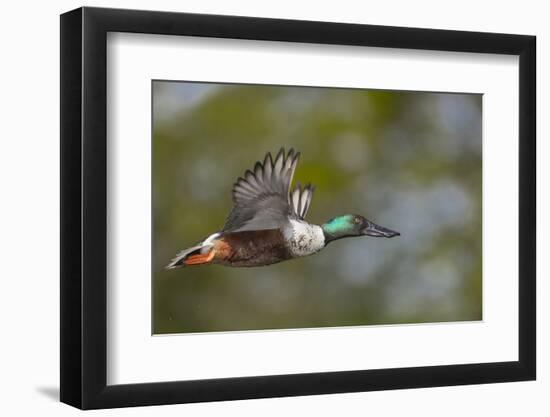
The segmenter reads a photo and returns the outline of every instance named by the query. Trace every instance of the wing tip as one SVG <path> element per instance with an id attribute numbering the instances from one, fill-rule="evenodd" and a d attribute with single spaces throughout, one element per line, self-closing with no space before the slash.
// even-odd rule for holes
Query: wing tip
<path id="1" fill-rule="evenodd" d="M 288 152 L 284 146 L 281 146 L 274 159 L 273 160 L 271 152 L 267 152 L 265 158 L 267 159 L 268 155 L 272 160 L 272 161 L 276 161 L 281 158 L 282 158 L 284 163 L 286 163 L 290 160 L 293 162 L 299 158 L 301 154 L 300 152 L 294 149 L 294 147 L 289 147 Z"/>
<path id="2" fill-rule="evenodd" d="M 271 167 L 273 167 L 273 160 L 271 152 L 267 152 L 264 158 L 264 163 L 263 161 L 264 167 L 268 165 Z"/>
<path id="3" fill-rule="evenodd" d="M 252 169 L 247 169 L 243 175 L 233 184 L 231 192 L 232 198 L 236 204 L 240 198 L 247 199 L 253 195 L 253 191 L 258 191 L 263 186 L 267 186 L 268 191 L 284 194 L 289 192 L 293 174 L 301 154 L 292 147 L 287 151 L 283 145 L 279 150 L 274 159 L 271 150 L 265 154 L 263 161 L 257 161 Z M 286 184 L 279 186 L 270 183 L 274 181 L 278 182 L 282 181 Z"/>

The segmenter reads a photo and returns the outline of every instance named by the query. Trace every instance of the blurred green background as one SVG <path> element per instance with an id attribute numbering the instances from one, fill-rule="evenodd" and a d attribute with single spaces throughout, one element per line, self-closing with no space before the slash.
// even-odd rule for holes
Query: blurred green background
<path id="1" fill-rule="evenodd" d="M 153 81 L 153 333 L 174 333 L 480 320 L 482 316 L 482 152 L 481 95 L 388 91 L 375 90 Z M 269 151 L 276 153 L 281 146 L 298 149 L 302 154 L 293 182 L 311 182 L 317 186 L 307 220 L 318 225 L 339 214 L 355 213 L 402 233 L 397 239 L 353 238 L 336 241 L 318 254 L 265 267 L 231 268 L 213 265 L 166 271 L 164 267 L 176 253 L 221 229 L 232 205 L 231 190 L 233 182 Z"/>

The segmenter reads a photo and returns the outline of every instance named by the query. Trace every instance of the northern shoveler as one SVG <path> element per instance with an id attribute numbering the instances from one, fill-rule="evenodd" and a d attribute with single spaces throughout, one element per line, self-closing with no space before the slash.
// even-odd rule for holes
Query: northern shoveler
<path id="1" fill-rule="evenodd" d="M 302 188 L 298 183 L 290 192 L 290 187 L 300 154 L 292 149 L 285 155 L 285 151 L 281 148 L 274 160 L 268 152 L 263 162 L 257 162 L 253 170 L 248 170 L 234 184 L 232 192 L 234 206 L 231 211 L 222 230 L 211 235 L 197 245 L 181 251 L 165 268 L 172 269 L 186 265 L 218 264 L 236 267 L 262 266 L 313 254 L 321 250 L 329 243 L 340 238 L 358 236 L 393 237 L 401 234 L 376 224 L 361 216 L 349 214 L 336 217 L 321 226 L 308 223 L 305 218 L 311 203 L 314 187 L 310 183 Z"/>

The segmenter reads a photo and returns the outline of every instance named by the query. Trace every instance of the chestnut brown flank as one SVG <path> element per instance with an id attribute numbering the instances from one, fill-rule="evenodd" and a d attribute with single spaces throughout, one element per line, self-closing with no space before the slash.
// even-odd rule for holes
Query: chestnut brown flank
<path id="1" fill-rule="evenodd" d="M 273 229 L 269 230 L 248 231 L 223 234 L 221 237 L 214 241 L 214 249 L 215 254 L 212 263 L 234 266 L 256 266 L 267 265 L 285 260 L 291 257 L 285 245 L 283 234 L 279 229 Z"/>

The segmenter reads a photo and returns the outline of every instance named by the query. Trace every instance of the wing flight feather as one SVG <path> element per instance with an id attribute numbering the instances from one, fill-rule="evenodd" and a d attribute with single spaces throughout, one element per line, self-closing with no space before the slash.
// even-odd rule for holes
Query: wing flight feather
<path id="1" fill-rule="evenodd" d="M 294 191 L 290 197 L 290 187 L 299 158 L 301 154 L 291 149 L 287 152 L 282 148 L 273 159 L 271 153 L 267 153 L 263 161 L 255 164 L 253 170 L 247 170 L 243 176 L 239 177 L 233 188 L 232 194 L 234 206 L 229 215 L 222 231 L 229 232 L 282 228 L 291 217 L 300 218 L 306 214 L 311 199 L 312 187 L 308 185 L 302 190 L 298 189 L 297 201 L 303 200 L 303 204 L 294 204 Z"/>

